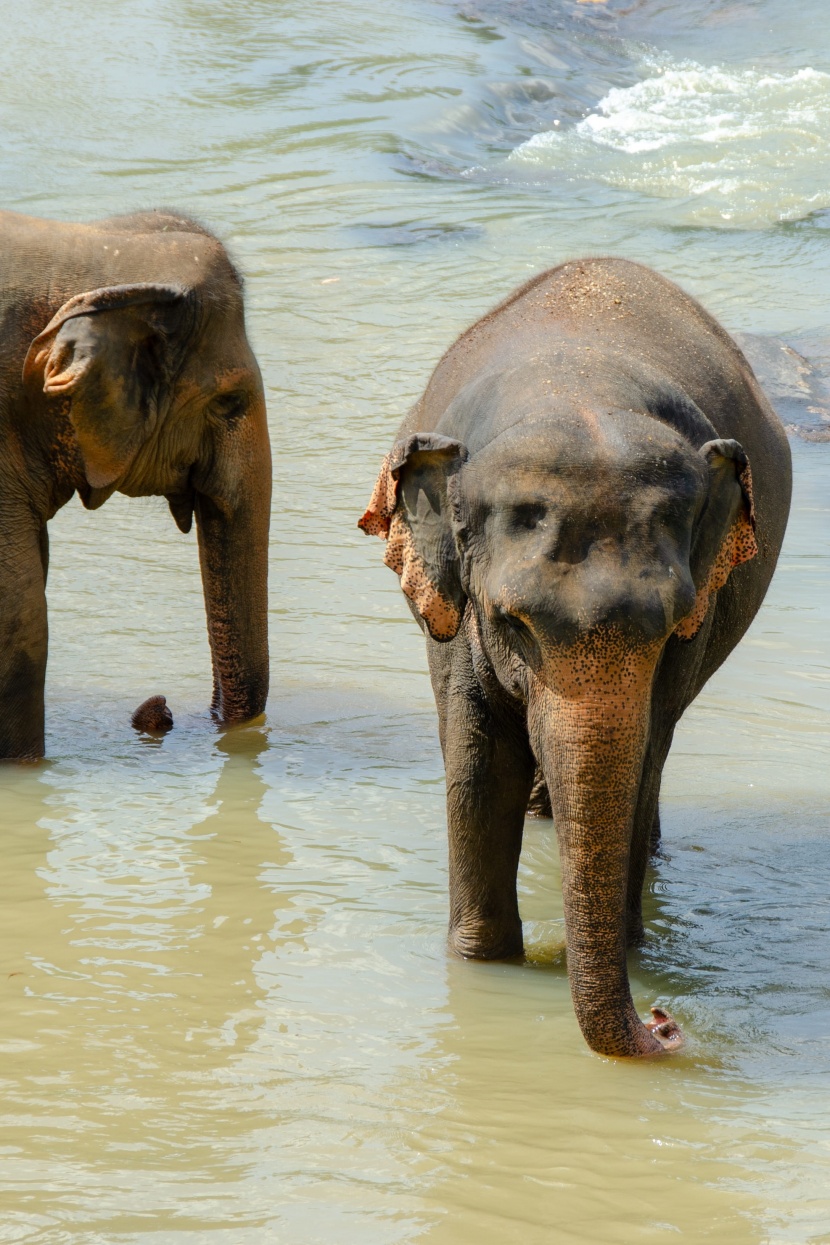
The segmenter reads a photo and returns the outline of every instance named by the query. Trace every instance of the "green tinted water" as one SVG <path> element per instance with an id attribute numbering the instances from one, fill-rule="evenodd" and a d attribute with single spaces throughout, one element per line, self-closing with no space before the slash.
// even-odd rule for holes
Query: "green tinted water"
<path id="1" fill-rule="evenodd" d="M 477 965 L 448 961 L 442 774 L 422 643 L 379 547 L 354 528 L 396 424 L 454 333 L 532 272 L 577 254 L 611 252 L 651 262 L 699 296 L 732 330 L 781 335 L 828 355 L 830 35 L 821 1 L 642 0 L 446 3 L 410 0 L 323 5 L 241 0 L 233 6 L 122 0 L 92 7 L 40 0 L 2 5 L 3 206 L 71 219 L 163 203 L 194 211 L 219 230 L 247 274 L 251 335 L 265 373 L 275 449 L 271 628 L 273 687 L 266 725 L 216 736 L 206 715 L 209 669 L 194 540 L 178 534 L 161 501 L 116 498 L 92 515 L 73 502 L 52 524 L 47 764 L 0 771 L 5 868 L 0 879 L 0 1242 L 240 1245 L 429 1242 L 439 1245 L 645 1245 L 662 1237 L 753 1245 L 830 1241 L 830 1141 L 826 1105 L 830 1055 L 830 706 L 830 445 L 795 443 L 796 497 L 787 546 L 768 602 L 746 641 L 683 722 L 666 775 L 666 856 L 650 879 L 648 946 L 630 965 L 637 1006 L 662 999 L 681 1020 L 690 1042 L 680 1057 L 633 1067 L 600 1060 L 586 1050 L 573 1017 L 562 959 L 558 865 L 550 825 L 530 824 L 522 869 L 522 904 L 532 965 Z M 178 726 L 161 744 L 136 738 L 128 714 L 153 692 L 168 695 Z"/>

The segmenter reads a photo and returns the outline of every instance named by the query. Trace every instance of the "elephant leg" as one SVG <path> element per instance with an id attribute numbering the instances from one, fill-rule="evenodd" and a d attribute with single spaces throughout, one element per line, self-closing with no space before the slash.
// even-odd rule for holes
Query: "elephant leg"
<path id="1" fill-rule="evenodd" d="M 33 760 L 41 758 L 44 752 L 44 689 L 48 642 L 45 578 L 47 551 L 45 530 L 33 524 L 30 514 L 0 531 L 0 713 L 0 759 Z"/>
<path id="2" fill-rule="evenodd" d="M 626 920 L 628 946 L 635 946 L 643 943 L 642 895 L 649 858 L 659 850 L 661 835 L 659 800 L 663 769 L 672 743 L 675 727 L 685 709 L 694 699 L 701 687 L 700 672 L 712 623 L 710 611 L 692 648 L 675 639 L 670 640 L 664 652 L 653 692 L 650 736 L 645 756 L 637 806 L 634 818 L 628 878 Z"/>
<path id="3" fill-rule="evenodd" d="M 451 949 L 466 958 L 493 959 L 522 955 L 522 930 L 517 897 L 517 877 L 525 813 L 536 768 L 523 717 L 510 706 L 493 710 L 475 677 L 465 640 L 461 637 L 453 643 L 452 671 L 448 678 L 446 658 L 431 651 L 439 646 L 430 643 L 433 683 L 438 704 L 446 772 L 450 903 L 449 942 Z"/>
<path id="4" fill-rule="evenodd" d="M 644 762 L 637 806 L 634 818 L 629 863 L 626 911 L 626 927 L 627 945 L 632 946 L 641 945 L 645 935 L 642 913 L 642 898 L 648 861 L 660 845 L 659 798 L 663 769 L 670 746 L 673 732 L 669 731 L 667 738 L 656 741 L 651 737 Z"/>
<path id="5" fill-rule="evenodd" d="M 662 833 L 659 808 L 659 800 L 658 805 L 655 809 L 649 840 L 649 854 L 653 856 L 657 855 L 660 849 L 662 838 Z"/>
<path id="6" fill-rule="evenodd" d="M 553 815 L 550 794 L 542 770 L 537 764 L 527 810 L 527 817 L 542 819 L 551 819 Z"/>

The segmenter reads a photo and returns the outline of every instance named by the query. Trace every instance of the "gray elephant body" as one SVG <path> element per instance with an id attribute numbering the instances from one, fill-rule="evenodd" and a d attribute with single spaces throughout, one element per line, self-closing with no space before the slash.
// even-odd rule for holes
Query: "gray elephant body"
<path id="1" fill-rule="evenodd" d="M 425 629 L 445 762 L 450 853 L 450 944 L 462 956 L 493 958 L 521 954 L 523 942 L 515 888 L 523 821 L 538 765 L 550 791 L 562 857 L 569 975 L 577 1015 L 588 1044 L 606 1055 L 648 1054 L 679 1043 L 676 1028 L 638 1020 L 627 983 L 626 947 L 642 937 L 641 897 L 649 850 L 659 838 L 658 799 L 661 775 L 677 720 L 748 628 L 770 583 L 785 530 L 791 490 L 790 453 L 782 428 L 736 344 L 694 300 L 648 268 L 618 259 L 592 259 L 563 265 L 531 281 L 460 337 L 442 359 L 385 461 L 362 528 L 387 538 L 386 562 L 398 572 L 411 607 Z"/>
<path id="2" fill-rule="evenodd" d="M 98 508 L 112 493 L 166 496 L 179 528 L 188 531 L 195 511 L 214 672 L 213 712 L 220 721 L 243 720 L 263 711 L 268 688 L 267 611 L 267 547 L 270 512 L 271 462 L 261 375 L 246 337 L 241 282 L 219 241 L 192 221 L 161 210 L 89 224 L 65 224 L 0 212 L 2 351 L 0 358 L 0 758 L 35 759 L 44 753 L 43 693 L 47 652 L 46 582 L 49 520 L 77 491 L 86 508 Z"/>

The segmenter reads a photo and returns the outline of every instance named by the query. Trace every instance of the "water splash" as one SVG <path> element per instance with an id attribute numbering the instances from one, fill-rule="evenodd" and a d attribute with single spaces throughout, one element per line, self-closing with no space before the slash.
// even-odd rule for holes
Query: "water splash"
<path id="1" fill-rule="evenodd" d="M 643 65 L 651 74 L 631 87 L 611 89 L 589 113 L 573 127 L 560 126 L 535 135 L 512 151 L 508 163 L 534 169 L 534 173 L 590 178 L 645 195 L 675 200 L 685 223 L 726 223 L 750 227 L 799 218 L 830 203 L 830 189 L 816 187 L 816 170 L 830 159 L 830 75 L 807 66 L 789 74 L 701 65 L 695 62 L 649 59 Z"/>

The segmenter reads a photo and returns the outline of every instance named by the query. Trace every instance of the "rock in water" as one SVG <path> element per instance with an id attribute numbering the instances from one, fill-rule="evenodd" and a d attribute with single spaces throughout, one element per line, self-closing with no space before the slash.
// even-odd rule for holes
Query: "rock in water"
<path id="1" fill-rule="evenodd" d="M 162 695 L 156 695 L 147 699 L 136 709 L 131 718 L 131 724 L 137 730 L 149 733 L 164 733 L 172 729 L 174 724 L 172 712 L 167 705 L 166 698 Z"/>

